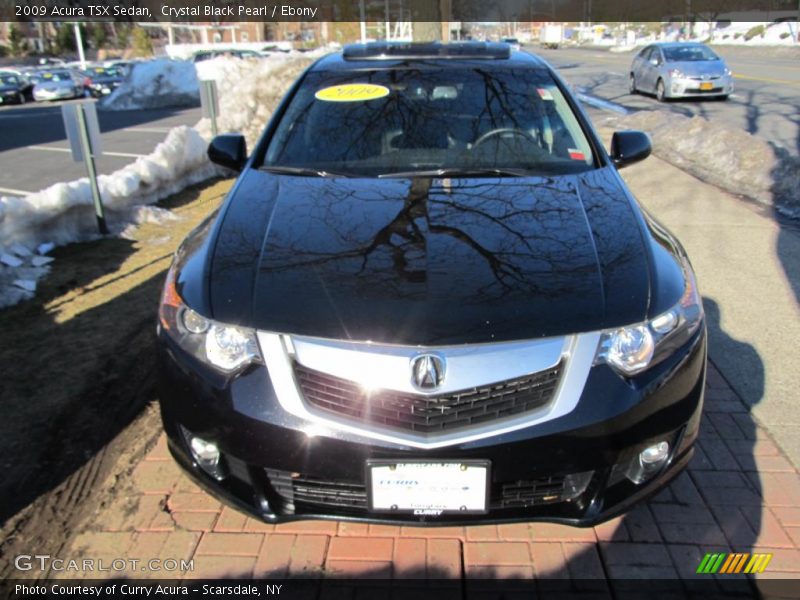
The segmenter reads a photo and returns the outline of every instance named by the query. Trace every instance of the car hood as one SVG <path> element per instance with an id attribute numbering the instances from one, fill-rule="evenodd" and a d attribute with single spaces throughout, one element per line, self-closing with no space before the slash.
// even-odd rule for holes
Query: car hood
<path id="1" fill-rule="evenodd" d="M 208 282 L 213 317 L 224 322 L 242 324 L 260 329 L 321 337 L 417 345 L 476 343 L 533 338 L 594 330 L 643 320 L 647 310 L 649 278 L 641 217 L 611 169 L 599 169 L 581 175 L 552 178 L 453 179 L 338 179 L 282 176 L 252 170 L 244 175 L 217 229 Z"/>
<path id="2" fill-rule="evenodd" d="M 725 64 L 722 60 L 714 60 L 712 61 L 678 61 L 665 63 L 668 69 L 677 69 L 687 76 L 694 77 L 700 77 L 704 75 L 715 76 L 724 76 Z"/>

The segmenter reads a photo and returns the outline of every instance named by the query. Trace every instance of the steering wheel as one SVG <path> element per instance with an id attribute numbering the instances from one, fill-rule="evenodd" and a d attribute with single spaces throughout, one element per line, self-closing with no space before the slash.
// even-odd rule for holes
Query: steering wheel
<path id="1" fill-rule="evenodd" d="M 474 143 L 473 146 L 473 150 L 488 140 L 498 136 L 504 136 L 509 135 L 523 138 L 527 141 L 535 145 L 539 149 L 539 143 L 530 133 L 522 129 L 509 127 L 505 128 L 499 128 L 488 132 L 480 136 Z"/>

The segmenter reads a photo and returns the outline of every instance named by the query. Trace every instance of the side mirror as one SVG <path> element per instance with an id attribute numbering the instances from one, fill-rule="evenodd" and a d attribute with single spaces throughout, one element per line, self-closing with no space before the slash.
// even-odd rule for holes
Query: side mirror
<path id="1" fill-rule="evenodd" d="M 660 64 L 660 60 L 657 58 L 651 58 L 649 62 L 654 66 L 659 66 Z"/>
<path id="2" fill-rule="evenodd" d="M 629 130 L 614 132 L 611 142 L 611 148 L 610 155 L 615 165 L 619 169 L 645 159 L 651 154 L 652 146 L 650 138 L 647 134 L 641 131 Z"/>
<path id="3" fill-rule="evenodd" d="M 207 153 L 210 160 L 214 163 L 237 171 L 241 171 L 247 159 L 247 155 L 246 142 L 244 136 L 240 134 L 223 134 L 215 136 L 209 145 Z"/>

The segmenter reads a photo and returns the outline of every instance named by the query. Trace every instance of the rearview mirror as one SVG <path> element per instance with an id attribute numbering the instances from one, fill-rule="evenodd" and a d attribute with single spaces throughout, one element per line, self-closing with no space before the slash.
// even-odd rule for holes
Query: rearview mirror
<path id="1" fill-rule="evenodd" d="M 650 138 L 647 134 L 641 131 L 628 130 L 615 132 L 612 138 L 610 155 L 615 165 L 619 169 L 645 159 L 651 154 L 652 146 Z"/>
<path id="2" fill-rule="evenodd" d="M 213 138 L 208 148 L 207 154 L 210 160 L 214 163 L 237 171 L 241 171 L 247 159 L 247 155 L 246 142 L 244 136 L 240 134 L 222 134 Z"/>

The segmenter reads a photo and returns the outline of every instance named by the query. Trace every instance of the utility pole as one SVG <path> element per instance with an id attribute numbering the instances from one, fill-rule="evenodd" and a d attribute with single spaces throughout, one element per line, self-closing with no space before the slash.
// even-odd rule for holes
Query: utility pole
<path id="1" fill-rule="evenodd" d="M 360 33 L 361 43 L 366 43 L 367 39 L 366 28 L 365 0 L 359 0 L 359 7 L 360 29 Z"/>
<path id="2" fill-rule="evenodd" d="M 80 26 L 78 22 L 73 23 L 74 31 L 77 49 L 79 54 L 79 58 L 81 66 L 81 70 L 86 70 L 86 62 L 80 28 Z"/>

